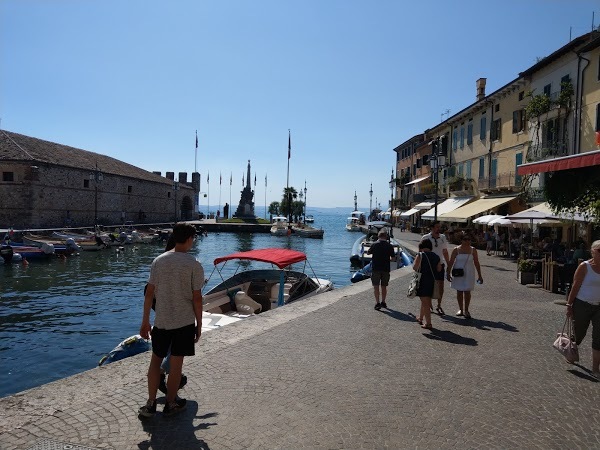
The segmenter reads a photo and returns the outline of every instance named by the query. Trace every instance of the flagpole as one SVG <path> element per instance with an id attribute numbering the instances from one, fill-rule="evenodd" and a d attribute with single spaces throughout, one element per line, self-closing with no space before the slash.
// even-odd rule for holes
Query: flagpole
<path id="1" fill-rule="evenodd" d="M 221 198 L 222 180 L 222 175 L 220 172 L 220 177 L 219 194 L 219 211 L 222 211 L 221 204 Z"/>
<path id="2" fill-rule="evenodd" d="M 209 208 L 210 198 L 210 188 L 209 177 L 209 173 L 208 171 L 207 180 L 207 218 L 211 217 L 210 216 Z"/>
<path id="3" fill-rule="evenodd" d="M 286 191 L 288 199 L 288 223 L 290 227 L 291 225 L 291 217 L 292 213 L 291 206 L 291 196 L 289 190 L 289 165 L 291 153 L 291 132 L 289 128 L 288 130 L 288 153 L 287 168 L 287 172 Z"/>
<path id="4" fill-rule="evenodd" d="M 233 209 L 232 208 L 231 199 L 232 181 L 232 171 L 230 174 L 230 193 L 229 210 Z M 233 214 L 230 215 L 233 217 Z M 229 216 L 229 212 L 228 210 L 228 214 Z"/>
<path id="5" fill-rule="evenodd" d="M 196 133 L 195 150 L 195 161 L 194 172 L 197 172 L 197 158 L 198 142 L 198 138 L 197 131 L 196 129 Z"/>
<path id="6" fill-rule="evenodd" d="M 267 218 L 267 175 L 265 175 L 265 221 Z"/>

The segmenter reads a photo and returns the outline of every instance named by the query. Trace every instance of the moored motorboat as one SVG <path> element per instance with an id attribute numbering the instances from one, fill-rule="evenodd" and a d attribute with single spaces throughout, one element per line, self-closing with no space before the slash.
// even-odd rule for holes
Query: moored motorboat
<path id="1" fill-rule="evenodd" d="M 313 215 L 306 215 L 305 220 L 306 223 L 314 223 L 314 219 Z"/>
<path id="2" fill-rule="evenodd" d="M 46 244 L 41 248 L 33 246 L 26 246 L 22 244 L 3 242 L 0 248 L 0 255 L 5 263 L 9 263 L 19 261 L 23 259 L 30 260 L 35 260 L 48 259 L 54 255 L 54 246 Z M 20 255 L 17 257 L 14 255 Z"/>
<path id="3" fill-rule="evenodd" d="M 365 266 L 371 262 L 371 255 L 367 253 L 369 249 L 378 239 L 378 233 L 384 229 L 390 233 L 391 227 L 391 223 L 380 221 L 367 223 L 368 229 L 367 234 L 357 239 L 353 245 L 350 258 L 351 263 L 356 265 Z M 412 264 L 412 256 L 403 249 L 399 241 L 390 236 L 389 241 L 394 248 L 396 256 L 396 261 L 392 263 L 392 268 L 397 268 Z"/>
<path id="4" fill-rule="evenodd" d="M 212 313 L 230 314 L 235 312 L 247 314 L 255 314 L 267 311 L 276 306 L 282 306 L 290 302 L 307 298 L 333 289 L 333 283 L 329 280 L 316 277 L 313 270 L 313 277 L 308 276 L 304 271 L 292 270 L 292 264 L 300 263 L 309 264 L 304 253 L 294 250 L 275 248 L 267 248 L 235 253 L 214 259 L 215 268 L 212 273 L 218 272 L 224 281 L 207 291 L 203 296 L 203 310 Z M 222 276 L 222 270 L 227 261 L 246 261 L 261 262 L 271 264 L 271 268 L 242 270 L 225 280 Z"/>
<path id="5" fill-rule="evenodd" d="M 56 255 L 69 255 L 81 251 L 82 249 L 71 237 L 63 240 L 59 239 L 53 239 L 49 237 L 27 233 L 22 236 L 23 245 L 42 248 L 44 244 L 53 245 Z"/>
<path id="6" fill-rule="evenodd" d="M 316 228 L 306 224 L 299 223 L 292 226 L 293 233 L 299 236 L 304 237 L 322 239 L 325 231 L 321 228 Z"/>
<path id="7" fill-rule="evenodd" d="M 272 220 L 272 226 L 270 232 L 273 235 L 280 236 L 284 236 L 290 234 L 287 217 L 279 216 L 274 216 Z"/>
<path id="8" fill-rule="evenodd" d="M 361 226 L 365 224 L 365 213 L 357 210 L 354 210 L 351 214 L 346 221 L 346 230 L 354 232 L 358 231 L 362 231 Z"/>

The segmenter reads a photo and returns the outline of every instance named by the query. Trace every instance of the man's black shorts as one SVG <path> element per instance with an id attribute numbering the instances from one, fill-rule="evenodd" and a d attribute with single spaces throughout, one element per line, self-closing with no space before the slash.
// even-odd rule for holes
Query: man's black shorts
<path id="1" fill-rule="evenodd" d="M 165 358 L 170 349 L 171 356 L 193 356 L 195 353 L 195 341 L 196 325 L 192 324 L 177 329 L 167 330 L 153 327 L 151 334 L 152 342 L 152 350 L 158 357 Z"/>

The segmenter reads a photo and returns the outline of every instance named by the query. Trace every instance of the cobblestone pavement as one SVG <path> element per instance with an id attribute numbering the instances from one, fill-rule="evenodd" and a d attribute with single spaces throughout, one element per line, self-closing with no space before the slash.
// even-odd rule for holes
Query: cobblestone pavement
<path id="1" fill-rule="evenodd" d="M 187 410 L 171 418 L 163 417 L 160 412 L 152 419 L 140 421 L 136 409 L 146 401 L 146 353 L 0 400 L 0 449 L 63 448 L 66 442 L 74 448 L 148 449 L 443 448 L 600 448 L 600 383 L 591 378 L 587 370 L 591 362 L 590 336 L 581 345 L 582 366 L 569 366 L 550 345 L 563 322 L 564 306 L 557 304 L 562 296 L 516 284 L 515 263 L 480 252 L 485 283 L 473 292 L 472 321 L 456 317 L 455 292 L 447 287 L 443 305 L 447 316 L 433 316 L 434 331 L 423 331 L 415 321 L 419 301 L 405 296 L 410 268 L 393 272 L 387 310 L 375 311 L 372 291 L 368 280 L 206 333 L 194 358 L 186 358 L 184 369 L 189 381 L 182 393 L 188 400 Z M 397 231 L 396 237 L 413 249 L 419 236 Z M 165 398 L 159 398 L 159 412 Z"/>

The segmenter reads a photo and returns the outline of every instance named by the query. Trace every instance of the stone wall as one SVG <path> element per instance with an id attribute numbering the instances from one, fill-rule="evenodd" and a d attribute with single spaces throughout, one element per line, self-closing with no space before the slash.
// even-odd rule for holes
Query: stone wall
<path id="1" fill-rule="evenodd" d="M 191 219 L 191 212 L 181 210 L 182 204 L 187 208 L 193 203 L 194 191 L 190 185 L 180 184 L 177 192 L 173 188 L 173 183 L 167 179 L 162 183 L 136 179 L 104 173 L 96 178 L 93 171 L 70 168 L 60 166 L 37 163 L 12 162 L 4 160 L 1 165 L 0 172 L 13 172 L 14 181 L 4 181 L 0 177 L 0 228 L 13 227 L 17 229 L 38 228 L 50 228 L 68 226 L 92 226 L 95 221 L 95 212 L 97 208 L 98 223 L 106 225 L 119 224 L 124 220 L 136 223 L 155 223 L 175 221 L 177 201 L 177 219 Z"/>

